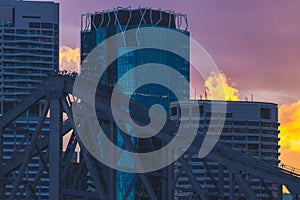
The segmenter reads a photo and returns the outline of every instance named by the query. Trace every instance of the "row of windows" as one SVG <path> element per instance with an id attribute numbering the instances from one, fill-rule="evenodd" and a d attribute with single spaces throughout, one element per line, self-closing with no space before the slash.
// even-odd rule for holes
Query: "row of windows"
<path id="1" fill-rule="evenodd" d="M 253 136 L 235 136 L 221 135 L 220 138 L 221 140 L 230 141 L 257 141 L 270 142 L 274 141 L 272 142 L 277 142 L 278 140 L 277 136 L 276 138 L 265 137 Z"/>
<path id="2" fill-rule="evenodd" d="M 22 40 L 31 41 L 48 42 L 52 42 L 53 40 L 53 38 L 45 37 L 25 37 L 9 36 L 4 36 L 4 38 L 3 39 L 7 41 L 18 41 Z"/>
<path id="3" fill-rule="evenodd" d="M 40 68 L 47 68 L 52 69 L 53 67 L 53 65 L 49 64 L 32 63 L 30 63 L 30 65 L 27 63 L 16 62 L 6 61 L 3 66 L 6 67 L 18 67 L 22 68 L 21 67 L 30 69 L 31 67 Z"/>
<path id="4" fill-rule="evenodd" d="M 26 48 L 36 48 L 49 49 L 53 49 L 53 45 L 54 44 L 40 44 L 24 43 L 18 43 L 20 44 L 12 43 L 4 43 L 4 46 L 11 47 Z M 54 45 L 54 48 L 57 49 L 58 49 L 58 46 L 56 45 Z M 1 43 L 0 45 L 1 47 Z"/>
<path id="5" fill-rule="evenodd" d="M 45 76 L 45 71 L 43 70 L 27 69 L 5 69 L 4 73 L 10 72 L 11 73 L 18 73 L 23 74 L 21 73 L 30 74 L 39 74 L 43 75 L 44 74 Z M 13 84 L 8 84 L 11 85 Z"/>
<path id="6" fill-rule="evenodd" d="M 48 51 L 34 50 L 25 50 L 21 49 L 23 50 L 11 49 L 4 49 L 4 54 L 9 54 L 7 53 L 16 54 L 23 54 L 21 53 L 28 54 L 35 54 L 35 56 L 46 55 L 53 55 L 53 51 L 49 50 Z M 0 50 L 1 52 L 1 48 Z"/>
<path id="7" fill-rule="evenodd" d="M 49 23 L 42 23 L 34 22 L 30 22 L 29 24 L 29 28 L 40 28 L 49 29 L 53 29 L 54 27 L 54 30 L 58 30 L 58 26 L 57 24 Z"/>
<path id="8" fill-rule="evenodd" d="M 276 128 L 278 127 L 278 123 L 274 123 L 258 122 L 251 122 L 247 121 L 249 122 L 243 121 L 232 121 L 226 120 L 224 123 L 224 125 L 242 126 L 255 126 L 268 127 L 272 127 Z M 199 124 L 204 124 L 205 121 L 205 124 L 219 124 L 222 122 L 214 120 L 213 121 L 209 120 L 199 120 Z M 193 122 L 195 120 L 192 120 L 192 124 Z"/>
<path id="9" fill-rule="evenodd" d="M 21 29 L 17 29 L 15 32 L 14 29 L 7 29 L 3 31 L 5 32 L 4 33 L 18 34 L 23 35 L 29 35 L 27 34 L 32 35 L 53 35 L 54 32 L 56 36 L 57 34 L 58 36 L 58 32 L 57 31 L 49 30 L 31 30 Z"/>
<path id="10" fill-rule="evenodd" d="M 220 138 L 221 140 L 232 141 L 230 140 L 237 141 L 261 141 L 259 140 L 263 141 L 267 141 L 271 142 L 272 141 L 277 142 L 278 138 L 270 138 L 266 137 L 252 136 L 225 136 L 221 135 Z"/>
<path id="11" fill-rule="evenodd" d="M 180 115 L 181 110 L 185 113 L 190 113 L 190 108 L 184 108 L 184 107 L 180 109 L 177 107 L 171 107 L 171 116 L 175 116 Z M 208 117 L 223 117 L 230 118 L 232 117 L 232 113 L 219 113 L 205 112 L 205 116 Z M 260 112 L 261 116 L 260 115 L 261 119 L 270 119 L 271 117 L 271 109 L 267 108 L 261 108 Z M 198 108 L 194 107 L 191 108 L 191 113 L 199 113 L 201 117 L 202 116 L 204 115 L 204 106 L 200 105 Z M 239 122 L 242 124 L 236 124 L 239 125 L 244 125 L 243 122 Z"/>
<path id="12" fill-rule="evenodd" d="M 5 59 L 10 59 L 25 60 L 41 60 L 38 58 L 46 59 L 51 58 L 52 60 L 52 54 L 51 54 L 47 56 L 45 54 L 45 56 L 34 54 L 26 54 L 28 55 L 24 54 L 14 55 L 10 54 L 6 54 L 2 57 Z M 50 52 L 48 53 L 53 53 L 51 52 Z"/>
<path id="13" fill-rule="evenodd" d="M 23 79 L 27 79 L 38 80 L 42 78 L 41 76 L 32 76 L 24 77 L 17 75 L 7 75 L 3 77 L 5 81 L 6 80 L 11 80 L 15 79 L 16 80 Z"/>
<path id="14" fill-rule="evenodd" d="M 40 57 L 26 56 L 4 56 L 4 59 L 12 59 L 24 61 L 51 61 L 54 59 L 51 57 L 42 57 L 38 56 Z"/>
<path id="15" fill-rule="evenodd" d="M 268 130 L 252 129 L 245 129 L 229 128 L 223 128 L 222 132 L 227 133 L 255 133 L 259 134 L 257 133 L 268 134 L 277 134 L 278 132 L 279 131 Z"/>

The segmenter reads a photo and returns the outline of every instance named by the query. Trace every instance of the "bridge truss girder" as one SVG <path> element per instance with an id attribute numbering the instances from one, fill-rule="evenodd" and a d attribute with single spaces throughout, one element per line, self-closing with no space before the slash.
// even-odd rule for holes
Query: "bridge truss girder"
<path id="1" fill-rule="evenodd" d="M 95 160 L 82 144 L 78 135 L 72 114 L 72 88 L 75 80 L 69 77 L 56 76 L 51 77 L 28 97 L 10 111 L 0 118 L 0 143 L 1 147 L 0 156 L 1 161 L 0 172 L 0 199 L 6 199 L 5 195 L 7 180 L 13 172 L 17 171 L 10 197 L 11 200 L 23 195 L 27 199 L 35 199 L 36 190 L 41 183 L 42 174 L 48 174 L 49 180 L 49 199 L 116 199 L 114 170 L 100 163 L 95 164 Z M 257 177 L 278 184 L 278 186 L 285 185 L 296 200 L 300 192 L 300 179 L 285 171 L 280 168 L 275 168 L 261 160 L 241 153 L 222 144 L 218 143 L 210 154 L 203 160 L 207 173 L 213 181 L 218 193 L 217 198 L 222 198 L 224 194 L 222 182 L 217 180 L 210 171 L 209 166 L 205 164 L 208 160 L 220 163 L 219 167 L 220 171 L 219 176 L 222 176 L 224 166 L 230 171 L 231 200 L 243 196 L 247 199 L 252 200 L 257 198 L 249 183 L 250 177 Z M 192 192 L 194 199 L 211 199 L 198 181 L 189 164 L 190 156 L 181 156 L 178 161 L 183 168 L 174 174 L 171 165 L 162 170 L 162 185 L 164 193 L 161 199 L 172 199 L 174 192 L 186 190 Z M 4 163 L 3 158 L 3 136 L 6 132 L 13 129 L 20 130 L 27 133 L 26 150 L 14 152 L 8 162 Z M 26 129 L 13 126 L 16 120 L 35 103 L 42 99 L 45 101 L 43 111 L 34 130 Z M 102 87 L 98 95 L 102 103 L 96 107 L 105 115 L 99 121 L 112 135 L 114 124 L 111 111 L 107 107 L 112 88 Z M 141 184 L 144 191 L 149 199 L 159 199 L 154 187 L 149 180 L 149 176 L 155 176 L 154 172 L 144 174 L 135 174 L 133 179 L 122 199 L 127 199 L 131 191 L 137 183 Z M 36 171 L 35 177 L 31 180 L 24 179 L 24 173 L 28 168 L 32 157 L 39 157 L 41 163 Z M 171 130 L 176 124 L 168 119 L 164 134 L 155 135 L 162 143 L 166 143 L 172 139 Z M 199 146 L 203 140 L 203 135 L 198 134 L 186 155 L 198 154 Z M 78 144 L 81 154 L 80 161 L 70 175 L 70 171 L 72 167 L 72 157 Z M 188 188 L 180 188 L 176 183 L 182 174 L 186 175 L 192 187 Z M 139 116 L 135 119 L 142 123 L 148 121 L 139 113 L 144 113 L 145 108 L 136 105 L 134 113 Z M 122 134 L 125 145 L 129 150 L 134 151 L 133 144 L 126 134 Z M 41 129 L 46 120 L 50 120 L 49 134 L 42 134 Z M 82 180 L 91 182 L 92 189 L 82 188 L 81 184 Z M 69 135 L 65 152 L 62 151 L 63 137 Z M 234 191 L 235 185 L 239 185 L 239 192 Z"/>

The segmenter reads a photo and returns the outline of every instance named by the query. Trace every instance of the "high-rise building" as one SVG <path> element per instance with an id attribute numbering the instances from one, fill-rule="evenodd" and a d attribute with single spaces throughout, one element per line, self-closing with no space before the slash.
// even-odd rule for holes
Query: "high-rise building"
<path id="1" fill-rule="evenodd" d="M 57 3 L 47 2 L 21 1 L 11 0 L 2 0 L 0 3 L 0 49 L 0 101 L 1 99 L 0 111 L 1 115 L 8 110 L 25 96 L 48 75 L 53 73 L 59 69 L 59 6 Z"/>
<path id="2" fill-rule="evenodd" d="M 20 0 L 1 0 L 0 3 L 0 114 L 4 114 L 18 103 L 49 75 L 56 73 L 59 69 L 59 4 L 52 2 L 22 1 Z M 24 115 L 19 117 L 14 123 L 15 129 L 7 129 L 3 136 L 3 164 L 6 164 L 14 153 L 25 149 L 30 143 L 29 131 L 34 131 L 43 106 L 44 101 L 42 99 L 29 109 Z M 35 188 L 29 188 L 31 182 L 33 182 L 41 163 L 40 156 L 35 156 L 29 163 L 29 168 L 25 170 L 22 180 L 24 182 L 20 184 L 18 194 L 13 198 L 23 199 L 25 194 L 32 189 L 38 199 L 48 199 L 49 188 L 47 175 L 46 171 L 42 173 L 42 182 Z M 5 194 L 6 198 L 10 197 L 16 177 L 19 175 L 19 170 L 14 170 L 7 178 L 8 182 L 5 187 Z M 40 135 L 49 129 L 49 122 L 46 120 Z"/>
<path id="3" fill-rule="evenodd" d="M 188 102 L 182 102 L 183 107 L 181 109 L 187 109 L 189 114 L 184 116 L 180 114 L 180 108 L 178 102 L 171 103 L 170 112 L 172 120 L 177 121 L 179 120 L 187 122 L 192 126 L 198 126 L 199 133 L 206 134 L 209 124 L 215 125 L 221 117 L 225 117 L 225 121 L 219 141 L 232 148 L 244 153 L 266 161 L 277 168 L 279 162 L 278 158 L 279 154 L 278 119 L 278 113 L 277 105 L 272 103 L 240 101 L 226 101 L 227 109 L 226 113 L 212 113 L 211 108 L 212 102 L 208 100 L 199 100 L 200 120 L 195 118 L 196 110 L 195 105 Z M 197 177 L 198 182 L 210 197 L 210 199 L 229 199 L 230 193 L 238 194 L 239 185 L 234 184 L 230 171 L 216 162 L 199 160 L 197 153 L 190 157 L 189 163 L 193 172 Z M 249 184 L 252 190 L 256 194 L 258 199 L 277 199 L 277 185 L 259 178 L 251 178 Z M 191 186 L 187 176 L 182 175 L 176 184 L 182 188 L 182 191 L 175 191 L 175 197 L 179 200 L 192 198 L 192 193 L 187 191 Z M 217 188 L 220 184 L 224 195 L 220 197 Z M 180 163 L 175 163 L 175 170 L 180 170 L 181 166 Z M 245 199 L 242 195 L 239 199 Z M 199 124 L 194 123 L 199 120 Z M 214 104 L 219 102 L 215 100 Z M 225 101 L 219 101 L 221 104 Z M 183 156 L 188 157 L 188 155 Z"/>
<path id="4" fill-rule="evenodd" d="M 134 29 L 139 29 L 143 27 L 151 27 L 164 28 L 177 31 L 182 34 L 189 36 L 187 29 L 187 19 L 186 15 L 172 11 L 157 10 L 149 8 L 143 8 L 133 9 L 129 8 L 117 8 L 94 13 L 82 15 L 81 46 L 81 62 L 86 62 L 84 60 L 93 49 L 107 38 L 127 30 Z M 103 51 L 99 53 L 99 65 L 104 65 L 108 56 L 113 56 L 117 53 L 117 59 L 109 67 L 102 77 L 95 77 L 100 78 L 100 83 L 105 84 L 115 85 L 121 77 L 131 69 L 143 64 L 152 63 L 164 64 L 173 68 L 183 75 L 189 83 L 190 77 L 190 70 L 189 61 L 182 58 L 170 52 L 157 49 L 151 49 L 133 50 L 138 48 L 131 43 L 127 44 L 117 42 L 116 44 L 110 44 L 109 48 L 103 47 Z M 175 96 L 168 88 L 154 84 L 149 84 L 137 89 L 130 98 L 146 106 L 151 106 L 155 104 L 161 104 L 168 112 L 170 102 L 177 100 Z M 115 171 L 115 183 L 116 199 L 122 199 L 135 175 L 119 171 Z M 163 199 L 167 196 L 164 192 L 162 184 L 166 184 L 166 181 L 162 181 L 162 172 L 160 171 L 154 176 L 149 175 L 150 182 L 155 189 L 155 193 L 159 199 Z M 142 187 L 136 185 L 132 191 L 128 196 L 128 199 L 145 199 L 149 198 Z M 138 140 L 133 138 L 133 142 L 139 152 L 143 151 L 145 152 L 150 150 L 149 141 L 140 139 Z M 178 44 L 189 59 L 189 40 L 186 41 L 182 40 Z M 119 147 L 123 146 L 123 140 L 116 127 L 116 142 Z M 187 101 L 189 98 L 189 85 L 187 85 L 181 91 Z M 94 72 L 82 67 L 80 72 L 86 75 L 94 76 Z M 151 140 L 157 149 L 161 146 L 160 142 L 152 138 Z M 148 42 L 141 37 L 138 42 L 142 46 Z M 130 90 L 134 85 L 127 84 L 125 91 Z M 169 37 L 166 35 L 161 35 L 161 41 L 168 41 L 163 37 Z M 122 55 L 122 52 L 130 50 L 132 51 Z M 147 74 L 141 74 L 142 77 Z M 166 80 L 169 76 L 166 74 Z"/>

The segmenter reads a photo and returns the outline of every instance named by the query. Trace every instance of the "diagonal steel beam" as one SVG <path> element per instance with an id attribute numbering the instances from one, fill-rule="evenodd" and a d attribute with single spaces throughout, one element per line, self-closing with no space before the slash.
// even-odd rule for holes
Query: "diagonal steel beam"
<path id="1" fill-rule="evenodd" d="M 99 198 L 104 200 L 108 200 L 108 198 L 107 198 L 103 187 L 101 182 L 100 177 L 98 173 L 93 166 L 91 161 L 89 157 L 88 158 L 88 153 L 84 146 L 82 145 L 80 145 L 80 147 L 82 151 L 83 157 L 85 161 L 87 169 L 90 171 L 94 184 L 96 188 L 96 193 L 100 194 L 99 195 Z"/>
<path id="2" fill-rule="evenodd" d="M 6 176 L 14 170 L 21 166 L 21 165 L 24 161 L 24 158 L 26 154 L 26 152 L 20 152 L 13 157 L 11 159 L 4 167 L 3 171 L 2 171 L 5 176 Z M 49 139 L 49 135 L 47 135 L 43 138 L 39 138 L 36 143 L 37 148 L 41 150 L 48 148 Z M 71 130 L 71 124 L 69 120 L 63 125 L 62 131 L 64 136 L 65 135 Z M 37 149 L 34 148 L 31 152 L 30 157 L 33 157 L 37 155 L 38 153 Z"/>
<path id="3" fill-rule="evenodd" d="M 97 190 L 96 192 L 99 194 L 100 199 L 104 199 L 103 200 L 107 199 L 105 194 L 104 189 L 102 186 L 99 174 L 97 172 L 92 165 L 92 164 L 88 156 L 87 150 L 86 150 L 84 146 L 81 142 L 82 141 L 78 140 L 79 145 L 81 149 L 83 157 L 85 161 L 87 169 L 89 170 L 92 176 L 95 186 Z M 70 111 L 68 106 L 67 105 L 63 100 L 62 105 L 70 121 L 73 128 L 73 130 L 77 138 L 79 138 L 78 135 L 74 121 L 73 116 Z"/>
<path id="4" fill-rule="evenodd" d="M 62 191 L 63 194 L 69 196 L 73 198 L 71 199 L 87 199 L 85 200 L 92 199 L 99 199 L 99 198 L 98 194 L 94 192 L 90 192 L 86 191 L 73 189 L 67 188 L 63 188 Z"/>
<path id="5" fill-rule="evenodd" d="M 204 158 L 200 160 L 202 161 L 207 172 L 207 173 L 210 177 L 213 182 L 213 185 L 214 183 L 216 189 L 217 189 L 219 194 L 222 194 L 222 189 L 221 189 L 219 184 L 218 184 L 217 180 L 211 171 L 208 164 L 207 163 L 206 159 L 205 160 Z"/>
<path id="6" fill-rule="evenodd" d="M 68 168 L 69 170 L 70 162 L 71 160 L 75 151 L 76 145 L 77 145 L 77 141 L 75 137 L 75 135 L 72 131 L 72 134 L 69 140 L 69 142 L 67 146 L 67 151 L 64 153 L 66 153 L 65 157 L 66 157 L 63 161 L 63 167 L 61 177 L 62 184 L 67 174 Z"/>
<path id="7" fill-rule="evenodd" d="M 131 182 L 122 199 L 124 200 L 128 200 L 127 199 L 129 195 L 136 183 L 140 175 L 139 174 L 135 174 L 134 177 L 134 178 Z"/>
<path id="8" fill-rule="evenodd" d="M 190 181 L 193 188 L 194 188 L 195 192 L 196 193 L 200 196 L 201 200 L 207 200 L 207 198 L 204 191 L 199 183 L 196 178 L 192 171 L 188 165 L 184 157 L 182 155 L 179 159 L 180 162 L 183 168 L 186 173 L 186 174 Z"/>
<path id="9" fill-rule="evenodd" d="M 257 196 L 256 195 L 246 181 L 242 178 L 240 173 L 236 172 L 235 171 L 234 175 L 236 183 L 239 185 L 243 192 L 246 199 L 247 200 L 258 200 Z"/>
<path id="10" fill-rule="evenodd" d="M 42 85 L 29 96 L 23 99 L 21 103 L 14 107 L 8 112 L 4 115 L 0 117 L 0 129 L 2 129 L 4 128 L 10 123 L 17 118 L 22 114 L 32 105 L 38 101 L 43 97 L 47 95 L 48 91 L 49 90 L 45 89 L 45 85 Z"/>
<path id="11" fill-rule="evenodd" d="M 24 175 L 25 171 L 28 166 L 28 164 L 31 159 L 31 153 L 34 148 L 36 142 L 38 138 L 38 132 L 40 132 L 47 114 L 48 109 L 49 105 L 49 99 L 47 99 L 46 103 L 42 112 L 42 114 L 38 122 L 38 124 L 34 133 L 30 141 L 30 145 L 27 146 L 25 156 L 19 172 L 17 178 L 15 182 L 9 199 L 13 200 L 14 199 L 15 199 L 16 194 L 22 179 Z"/>
<path id="12" fill-rule="evenodd" d="M 35 191 L 36 191 L 35 187 L 32 186 L 36 186 L 39 181 L 43 171 L 46 171 L 47 165 L 44 164 L 46 163 L 42 163 L 39 167 L 34 179 L 33 184 L 28 186 L 32 187 L 31 188 L 27 194 L 26 200 L 31 200 L 33 195 L 35 199 L 36 198 L 38 197 L 35 197 Z M 45 153 L 45 157 L 47 160 L 48 156 L 48 152 Z"/>
<path id="13" fill-rule="evenodd" d="M 149 194 L 151 200 L 157 200 L 157 198 L 151 185 L 149 181 L 145 175 L 146 174 L 140 174 L 140 178 L 142 181 L 148 193 L 148 196 Z M 125 144 L 126 144 L 126 147 L 130 150 L 128 151 L 135 152 L 135 150 L 131 141 L 124 133 L 121 129 L 120 132 L 120 133 L 123 139 Z M 141 164 L 139 163 L 134 163 L 139 165 Z"/>

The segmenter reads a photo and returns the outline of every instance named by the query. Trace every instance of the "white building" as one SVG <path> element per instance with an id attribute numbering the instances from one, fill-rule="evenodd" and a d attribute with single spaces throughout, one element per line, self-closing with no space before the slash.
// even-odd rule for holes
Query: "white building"
<path id="1" fill-rule="evenodd" d="M 195 109 L 189 101 L 183 103 L 182 109 L 189 109 L 188 116 L 181 116 L 178 102 L 172 103 L 170 107 L 171 120 L 189 122 L 191 126 L 199 126 L 198 131 L 204 133 L 208 130 L 208 125 L 221 116 L 225 116 L 225 120 L 224 127 L 221 134 L 220 141 L 246 154 L 250 154 L 277 166 L 279 162 L 278 158 L 279 154 L 278 151 L 279 147 L 278 142 L 279 141 L 278 134 L 278 120 L 277 105 L 272 103 L 239 101 L 227 101 L 227 109 L 226 113 L 211 113 L 211 101 L 205 100 L 198 101 L 200 113 L 200 120 L 199 124 L 195 124 Z M 212 199 L 229 199 L 230 194 L 237 194 L 239 187 L 235 184 L 234 186 L 230 185 L 230 175 L 227 169 L 214 162 L 205 162 L 199 159 L 197 155 L 192 155 L 189 164 L 194 174 L 197 174 L 197 179 L 202 187 Z M 252 178 L 250 182 L 251 187 L 259 199 L 277 199 L 277 185 L 257 178 Z M 175 197 L 178 199 L 189 199 L 193 194 L 187 191 L 191 186 L 187 177 L 182 175 L 176 184 L 184 190 L 180 191 L 175 191 Z M 217 193 L 216 183 L 221 185 L 224 196 L 218 196 Z M 180 163 L 175 163 L 175 172 L 181 168 Z M 224 173 L 222 175 L 219 173 L 221 168 Z M 243 200 L 243 197 L 238 198 Z M 214 177 L 215 181 L 211 178 Z"/>

